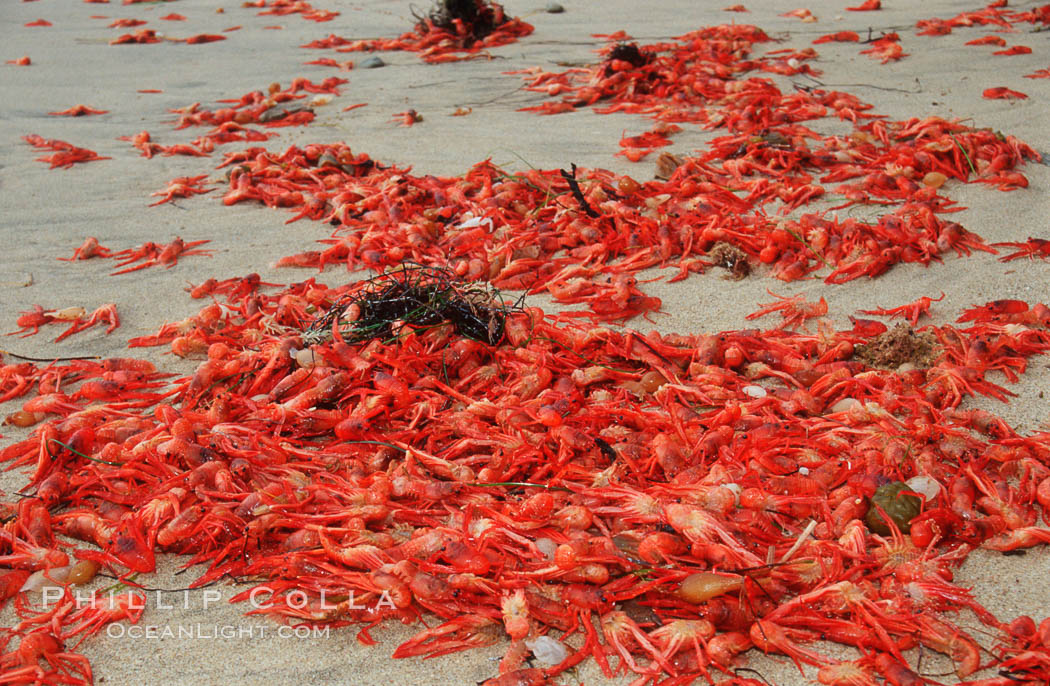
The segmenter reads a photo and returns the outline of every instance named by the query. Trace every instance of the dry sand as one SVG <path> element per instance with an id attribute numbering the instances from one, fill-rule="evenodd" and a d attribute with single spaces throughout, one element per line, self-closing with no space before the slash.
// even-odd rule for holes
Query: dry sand
<path id="1" fill-rule="evenodd" d="M 48 308 L 116 302 L 124 325 L 108 337 L 96 328 L 55 345 L 45 336 L 0 339 L 2 348 L 28 355 L 124 355 L 126 340 L 196 312 L 201 304 L 182 291 L 187 283 L 259 272 L 267 281 L 289 282 L 310 274 L 269 269 L 274 258 L 311 249 L 329 227 L 307 222 L 285 225 L 288 214 L 251 205 L 222 206 L 216 193 L 151 209 L 149 195 L 175 177 L 210 172 L 220 158 L 142 157 L 118 137 L 148 129 L 161 144 L 189 141 L 199 130 L 172 131 L 168 110 L 198 101 L 206 104 L 297 77 L 347 76 L 351 81 L 310 127 L 286 129 L 267 146 L 278 151 L 292 143 L 341 141 L 384 162 L 412 166 L 417 173 L 458 174 L 487 157 L 506 167 L 602 167 L 647 180 L 653 166 L 613 157 L 621 133 L 638 134 L 651 126 L 646 118 L 581 112 L 541 118 L 515 109 L 542 101 L 541 95 L 519 90 L 520 80 L 500 72 L 537 65 L 552 70 L 557 62 L 590 62 L 601 42 L 590 35 L 625 30 L 643 43 L 662 40 L 702 26 L 736 21 L 756 24 L 789 47 L 804 48 L 818 35 L 843 30 L 900 31 L 907 59 L 882 66 L 848 44 L 819 45 L 822 84 L 858 95 L 892 118 L 919 116 L 959 117 L 1021 137 L 1042 152 L 1050 151 L 1050 80 L 1022 80 L 1021 75 L 1050 65 L 1046 33 L 1008 35 L 1009 42 L 1033 46 L 1033 54 L 992 58 L 990 48 L 963 47 L 963 42 L 993 31 L 975 26 L 943 37 L 915 36 L 915 20 L 981 8 L 978 2 L 884 0 L 881 12 L 843 12 L 848 2 L 809 2 L 818 23 L 777 16 L 800 6 L 799 0 L 751 2 L 749 15 L 719 11 L 724 3 L 562 0 L 565 14 L 545 14 L 543 0 L 507 1 L 507 10 L 535 24 L 535 34 L 516 44 L 492 50 L 493 59 L 431 67 L 409 53 L 382 54 L 388 67 L 343 73 L 302 63 L 330 53 L 296 47 L 331 33 L 356 38 L 398 35 L 411 24 L 410 2 L 318 0 L 317 7 L 343 13 L 329 24 L 304 21 L 299 15 L 262 17 L 232 1 L 220 15 L 213 0 L 126 5 L 43 0 L 5 3 L 0 12 L 1 60 L 30 55 L 32 67 L 0 66 L 1 328 L 11 329 L 18 312 L 38 303 Z M 393 647 L 416 630 L 393 625 L 373 631 L 380 645 L 362 647 L 349 629 L 317 637 L 280 637 L 272 621 L 243 617 L 245 607 L 210 601 L 201 592 L 173 594 L 152 595 L 141 625 L 154 627 L 158 636 L 99 636 L 82 645 L 101 684 L 471 684 L 494 675 L 501 646 L 430 660 L 390 660 Z M 902 304 L 923 295 L 947 294 L 933 309 L 933 322 L 950 322 L 966 306 L 1002 297 L 1047 302 L 1050 262 L 998 263 L 992 255 L 979 254 L 930 266 L 900 265 L 880 278 L 827 287 L 819 279 L 786 284 L 764 277 L 728 283 L 715 272 L 676 284 L 648 283 L 644 290 L 664 300 L 661 331 L 712 331 L 743 328 L 745 315 L 770 298 L 765 291 L 827 297 L 833 322 L 842 327 L 855 309 Z M 956 576 L 989 609 L 1004 618 L 1027 612 L 1038 621 L 1050 611 L 1050 555 L 1037 548 L 1018 558 L 975 552 Z M 949 192 L 969 209 L 954 218 L 990 242 L 1047 236 L 1050 170 L 1035 162 L 1022 170 L 1032 182 L 1028 189 L 1004 194 L 975 183 Z M 88 235 L 115 249 L 176 237 L 213 240 L 214 258 L 188 257 L 171 270 L 151 269 L 120 277 L 108 277 L 109 261 L 61 262 Z M 1049 418 L 1042 395 L 1050 378 L 1046 361 L 1036 358 L 1007 406 L 989 399 L 972 403 L 998 412 L 1024 432 Z M 129 29 L 107 29 L 111 20 L 124 17 L 147 19 L 147 27 L 177 38 L 244 25 L 218 43 L 110 46 L 107 41 Z M 19 137 L 29 133 L 67 140 L 114 159 L 51 171 Z M 791 664 L 755 655 L 749 665 L 772 684 L 807 683 Z M 167 558 L 157 574 L 140 580 L 152 588 L 180 589 L 195 575 L 177 573 L 178 559 Z M 717 134 L 686 127 L 671 150 L 686 155 Z M 110 111 L 108 115 L 73 119 L 45 115 L 80 102 Z M 1030 94 L 1025 101 L 982 100 L 982 89 L 1001 85 Z M 193 365 L 153 350 L 137 350 L 170 372 L 185 373 Z M 412 107 L 424 115 L 424 122 L 405 129 L 390 122 L 391 114 Z M 25 484 L 24 473 L 0 475 L 0 487 L 9 494 Z M 589 684 L 605 681 L 591 663 L 575 676 Z M 924 671 L 944 674 L 950 665 L 927 656 Z M 349 278 L 337 269 L 318 277 L 334 284 Z M 165 637 L 164 628 L 196 632 L 195 637 Z M 183 23 L 158 20 L 171 11 L 187 16 Z M 474 108 L 470 117 L 447 116 L 460 106 Z M 24 28 L 39 17 L 52 21 L 52 27 Z M 4 445 L 26 434 L 5 428 Z M 345 114 L 340 109 L 358 101 L 369 105 Z M 1022 10 L 1038 3 L 1010 2 Z"/>

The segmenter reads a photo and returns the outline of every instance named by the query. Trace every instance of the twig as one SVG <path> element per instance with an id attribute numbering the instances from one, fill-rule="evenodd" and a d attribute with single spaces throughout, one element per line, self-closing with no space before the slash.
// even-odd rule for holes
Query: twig
<path id="1" fill-rule="evenodd" d="M 865 83 L 848 83 L 846 84 L 820 84 L 824 86 L 831 88 L 858 87 L 875 89 L 884 91 L 905 93 L 910 94 L 919 94 L 924 92 L 920 85 L 916 90 L 909 90 L 898 88 L 881 86 Z"/>
<path id="2" fill-rule="evenodd" d="M 601 215 L 592 208 L 584 196 L 576 179 L 577 167 L 575 163 L 571 163 L 571 174 L 564 170 L 560 170 L 560 174 L 567 182 L 573 195 L 580 204 L 585 213 L 592 218 L 599 218 Z"/>
<path id="3" fill-rule="evenodd" d="M 518 487 L 526 487 L 537 488 L 545 490 L 555 490 L 568 492 L 572 492 L 570 489 L 559 486 L 554 486 L 547 484 L 541 484 L 526 482 L 483 482 L 479 483 L 467 484 L 469 485 L 485 487 L 495 487 L 499 486 Z"/>
<path id="4" fill-rule="evenodd" d="M 14 353 L 6 350 L 0 349 L 0 353 L 19 359 L 28 361 L 41 362 L 70 361 L 96 359 L 101 359 L 101 356 L 96 355 L 88 356 L 54 357 L 50 357 L 42 358 L 26 356 Z"/>
<path id="5" fill-rule="evenodd" d="M 799 535 L 792 547 L 782 556 L 779 562 L 784 563 L 803 545 L 817 525 L 816 520 L 810 520 L 810 521 L 805 528 Z"/>

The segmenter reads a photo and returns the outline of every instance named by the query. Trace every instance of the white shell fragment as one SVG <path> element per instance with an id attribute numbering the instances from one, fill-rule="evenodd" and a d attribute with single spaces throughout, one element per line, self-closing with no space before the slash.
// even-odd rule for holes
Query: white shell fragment
<path id="1" fill-rule="evenodd" d="M 68 580 L 73 564 L 52 568 L 49 570 L 37 570 L 30 575 L 19 590 L 19 592 L 33 592 L 42 590 L 51 587 L 59 587 Z"/>
<path id="2" fill-rule="evenodd" d="M 828 410 L 828 413 L 838 413 L 847 411 L 856 406 L 860 405 L 860 401 L 854 398 L 842 398 L 831 406 Z"/>
<path id="3" fill-rule="evenodd" d="M 322 358 L 315 353 L 313 349 L 309 348 L 304 348 L 306 349 L 296 351 L 294 357 L 299 367 L 308 368 L 316 366 L 323 366 L 324 362 Z"/>
<path id="4" fill-rule="evenodd" d="M 536 547 L 545 555 L 547 559 L 553 559 L 557 546 L 555 542 L 549 538 L 542 537 L 536 539 L 535 542 Z"/>
<path id="5" fill-rule="evenodd" d="M 763 387 L 756 385 L 748 385 L 741 388 L 741 390 L 748 396 L 754 398 L 762 398 L 767 395 L 767 391 Z"/>
<path id="6" fill-rule="evenodd" d="M 558 640 L 546 635 L 542 635 L 532 639 L 528 639 L 524 641 L 526 647 L 530 649 L 535 657 L 538 661 L 547 665 L 555 665 L 560 663 L 568 656 L 568 652 L 565 646 Z"/>
<path id="7" fill-rule="evenodd" d="M 493 226 L 493 221 L 490 217 L 482 216 L 477 217 L 473 216 L 468 213 L 463 221 L 455 226 L 456 228 L 463 229 L 484 226 L 489 230 L 491 230 Z"/>
<path id="8" fill-rule="evenodd" d="M 909 479 L 905 482 L 911 491 L 922 494 L 928 502 L 936 497 L 940 492 L 942 486 L 937 480 L 929 476 L 923 475 L 919 475 Z"/>
<path id="9" fill-rule="evenodd" d="M 731 483 L 722 484 L 721 487 L 726 489 L 733 493 L 736 507 L 740 505 L 740 495 L 742 491 L 742 487 L 738 484 L 734 482 L 729 482 Z"/>

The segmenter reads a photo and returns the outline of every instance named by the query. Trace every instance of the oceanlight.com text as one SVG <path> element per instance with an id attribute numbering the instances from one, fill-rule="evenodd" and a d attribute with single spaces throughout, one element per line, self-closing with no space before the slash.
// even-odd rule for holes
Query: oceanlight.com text
<path id="1" fill-rule="evenodd" d="M 176 639 L 231 640 L 258 640 L 270 638 L 293 639 L 309 639 L 328 638 L 330 634 L 330 627 L 290 626 L 260 626 L 208 624 L 199 623 L 179 625 L 126 625 L 122 623 L 115 623 L 107 626 L 106 633 L 109 638 L 149 639 L 153 640 Z"/>

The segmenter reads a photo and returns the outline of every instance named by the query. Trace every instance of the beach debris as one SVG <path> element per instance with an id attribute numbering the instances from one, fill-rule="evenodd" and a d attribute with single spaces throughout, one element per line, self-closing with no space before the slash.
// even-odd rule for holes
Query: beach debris
<path id="1" fill-rule="evenodd" d="M 677 156 L 667 152 L 661 152 L 655 163 L 654 178 L 666 181 L 671 178 L 675 169 L 683 164 L 683 159 Z"/>
<path id="2" fill-rule="evenodd" d="M 546 13 L 555 14 L 564 13 L 565 9 L 562 5 L 556 2 L 549 2 L 545 5 L 544 10 Z"/>
<path id="3" fill-rule="evenodd" d="M 361 282 L 331 306 L 323 316 L 311 323 L 303 332 L 303 340 L 310 344 L 328 340 L 345 319 L 350 326 L 349 331 L 337 333 L 340 338 L 355 342 L 371 338 L 386 339 L 401 332 L 432 327 L 449 323 L 459 335 L 494 345 L 499 344 L 503 337 L 507 316 L 521 308 L 505 304 L 498 290 L 479 284 L 464 283 L 449 270 L 407 263 L 375 277 Z"/>
<path id="4" fill-rule="evenodd" d="M 724 242 L 719 242 L 714 244 L 708 254 L 714 265 L 725 269 L 730 273 L 726 276 L 734 280 L 739 280 L 747 277 L 752 272 L 746 253 L 738 247 L 732 244 Z"/>
<path id="5" fill-rule="evenodd" d="M 525 27 L 516 20 L 507 18 L 501 4 L 486 0 L 436 0 L 435 5 L 425 16 L 417 16 L 416 32 L 424 36 L 432 32 L 442 32 L 456 36 L 456 40 L 461 42 L 463 48 L 468 48 L 477 42 L 482 41 L 497 31 L 507 32 L 511 30 L 510 24 L 515 24 L 514 30 L 521 30 Z"/>
<path id="6" fill-rule="evenodd" d="M 364 58 L 361 62 L 361 68 L 368 69 L 380 68 L 386 65 L 382 58 L 375 55 Z"/>
<path id="7" fill-rule="evenodd" d="M 922 498 L 912 494 L 910 485 L 900 482 L 894 482 L 877 487 L 871 498 L 865 521 L 870 530 L 875 533 L 886 536 L 890 535 L 893 527 L 903 533 L 909 532 L 911 523 L 922 511 Z"/>
<path id="8" fill-rule="evenodd" d="M 924 369 L 932 366 L 937 357 L 939 346 L 937 337 L 930 331 L 916 332 L 912 327 L 902 323 L 855 348 L 854 353 L 855 358 L 876 368 L 883 369 L 896 369 L 907 363 L 916 368 Z"/>
<path id="9" fill-rule="evenodd" d="M 0 281 L 0 285 L 20 287 L 25 288 L 34 285 L 34 278 L 32 272 L 22 272 L 22 277 L 11 280 Z"/>
<path id="10" fill-rule="evenodd" d="M 541 663 L 548 666 L 552 666 L 562 663 L 568 656 L 568 650 L 562 642 L 548 635 L 542 635 L 532 639 L 526 639 L 523 644 L 532 652 L 534 657 Z"/>
<path id="11" fill-rule="evenodd" d="M 414 13 L 416 24 L 414 30 L 393 39 L 376 39 L 350 40 L 334 35 L 314 41 L 303 46 L 309 48 L 334 48 L 341 52 L 395 50 L 417 52 L 424 61 L 437 63 L 472 59 L 484 55 L 483 50 L 515 42 L 518 38 L 531 34 L 533 27 L 517 18 L 507 16 L 501 4 L 487 0 L 438 0 L 431 10 L 425 14 Z"/>

